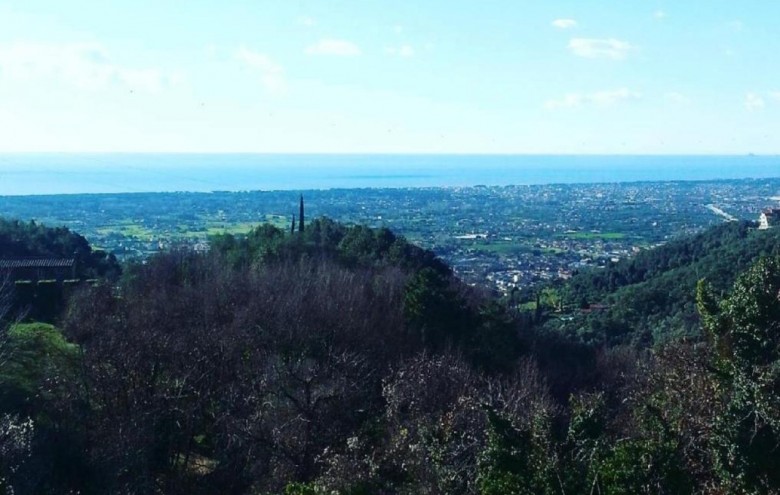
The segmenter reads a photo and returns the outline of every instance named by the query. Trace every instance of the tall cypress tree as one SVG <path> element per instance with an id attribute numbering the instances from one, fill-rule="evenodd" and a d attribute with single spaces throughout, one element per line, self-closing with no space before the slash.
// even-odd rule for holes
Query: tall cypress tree
<path id="1" fill-rule="evenodd" d="M 295 214 L 292 215 L 291 234 L 294 234 L 296 229 L 296 219 Z"/>
<path id="2" fill-rule="evenodd" d="M 299 233 L 303 233 L 305 229 L 304 220 L 304 201 L 302 193 L 300 196 L 299 215 L 299 220 L 298 218 L 299 226 Z"/>

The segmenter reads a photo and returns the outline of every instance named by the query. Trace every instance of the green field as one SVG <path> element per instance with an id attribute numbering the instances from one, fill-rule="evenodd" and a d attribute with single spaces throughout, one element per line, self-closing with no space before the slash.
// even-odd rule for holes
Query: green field
<path id="1" fill-rule="evenodd" d="M 123 220 L 114 224 L 96 229 L 97 234 L 105 236 L 112 234 L 118 234 L 127 237 L 135 238 L 144 241 L 150 241 L 155 236 L 155 232 L 139 223 L 132 220 Z"/>
<path id="2" fill-rule="evenodd" d="M 245 235 L 262 223 L 269 223 L 284 230 L 290 229 L 290 219 L 280 215 L 267 214 L 257 222 L 236 222 L 220 219 L 216 216 L 206 217 L 201 220 L 190 224 L 184 223 L 179 223 L 172 227 L 170 231 L 155 231 L 146 227 L 143 223 L 130 219 L 124 219 L 98 228 L 94 231 L 101 236 L 108 236 L 114 234 L 143 241 L 150 241 L 154 238 L 159 238 L 171 240 L 202 239 L 209 236 L 222 234 Z"/>
<path id="3" fill-rule="evenodd" d="M 233 224 L 226 222 L 211 222 L 207 224 L 205 232 L 209 236 L 224 234 L 240 235 L 244 235 L 248 233 L 258 225 L 254 223 L 237 223 Z"/>

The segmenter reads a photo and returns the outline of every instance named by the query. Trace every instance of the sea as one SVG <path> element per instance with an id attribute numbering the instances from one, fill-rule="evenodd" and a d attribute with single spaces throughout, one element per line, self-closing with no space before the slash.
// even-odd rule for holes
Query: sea
<path id="1" fill-rule="evenodd" d="M 375 188 L 406 188 L 486 186 L 663 181 L 690 181 L 780 177 L 780 155 L 683 156 L 507 155 L 370 155 L 264 154 L 0 154 L 0 195 L 44 195 L 96 193 L 251 191 Z"/>

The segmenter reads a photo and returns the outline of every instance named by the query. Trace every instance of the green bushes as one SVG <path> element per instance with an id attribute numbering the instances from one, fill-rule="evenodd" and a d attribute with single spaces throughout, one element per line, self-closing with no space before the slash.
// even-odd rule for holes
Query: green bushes
<path id="1" fill-rule="evenodd" d="M 74 372 L 78 356 L 78 347 L 65 341 L 60 331 L 51 325 L 40 323 L 31 323 L 27 324 L 16 324 L 9 327 L 4 362 L 0 368 L 0 388 L 7 393 L 23 394 L 33 396 L 39 395 L 50 377 Z"/>

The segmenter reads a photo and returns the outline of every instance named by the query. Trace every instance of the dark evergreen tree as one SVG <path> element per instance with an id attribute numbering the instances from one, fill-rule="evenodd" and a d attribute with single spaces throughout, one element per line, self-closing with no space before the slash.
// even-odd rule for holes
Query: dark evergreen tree
<path id="1" fill-rule="evenodd" d="M 296 219 L 295 214 L 292 215 L 291 234 L 294 235 L 296 227 Z"/>
<path id="2" fill-rule="evenodd" d="M 299 233 L 303 233 L 305 229 L 304 220 L 304 200 L 302 195 L 302 193 L 300 197 L 299 212 Z"/>

